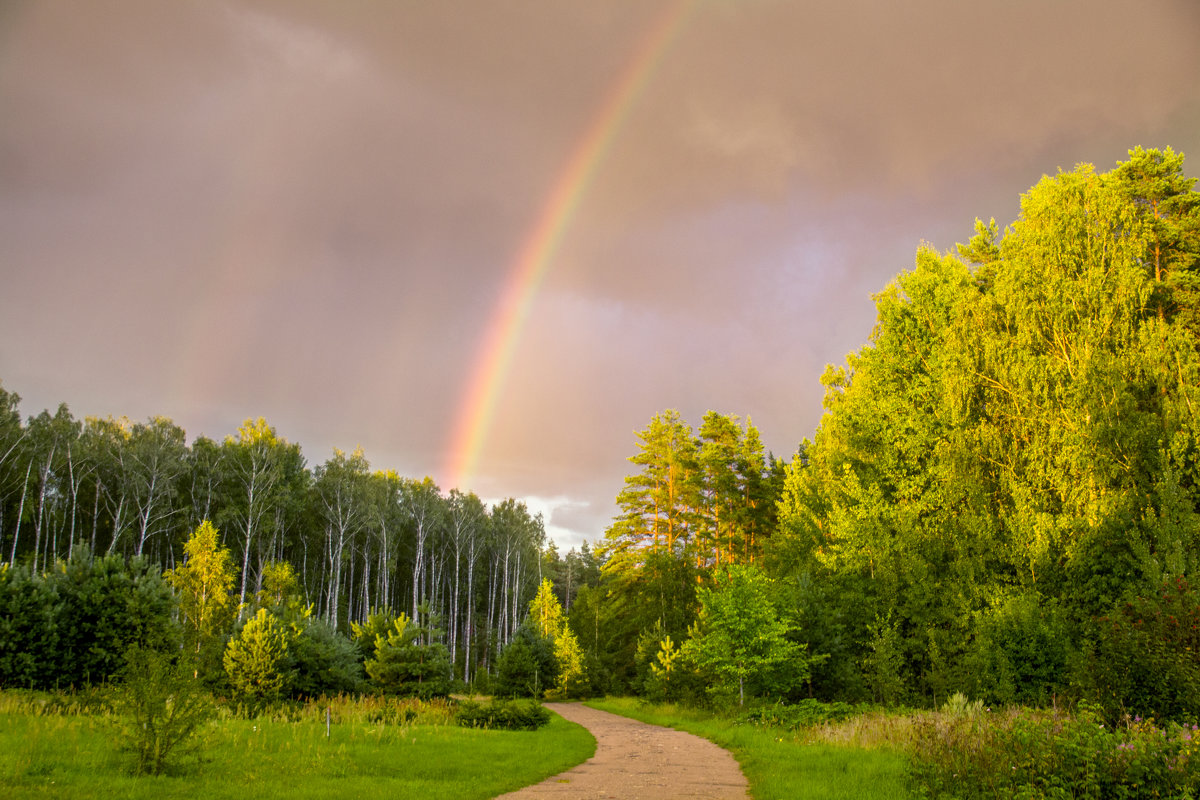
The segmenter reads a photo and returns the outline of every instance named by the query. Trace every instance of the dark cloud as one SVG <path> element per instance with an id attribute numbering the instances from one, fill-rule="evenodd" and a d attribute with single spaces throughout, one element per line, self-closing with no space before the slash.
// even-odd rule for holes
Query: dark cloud
<path id="1" fill-rule="evenodd" d="M 26 414 L 67 400 L 78 414 L 170 415 L 195 434 L 226 435 L 247 416 L 263 414 L 315 461 L 360 443 L 374 463 L 417 475 L 440 470 L 459 404 L 496 302 L 559 174 L 666 5 L 641 2 L 226 2 L 124 0 L 107 4 L 5 3 L 0 13 L 0 379 L 26 397 Z M 1020 194 L 1045 173 L 1086 160 L 1107 169 L 1135 143 L 1200 153 L 1200 10 L 1194 2 L 851 2 L 837 3 L 697 2 L 630 107 L 581 199 L 524 330 L 472 488 L 487 497 L 526 496 L 561 537 L 600 536 L 640 430 L 657 411 L 675 406 L 695 423 L 707 408 L 751 416 L 774 452 L 788 456 L 818 421 L 822 367 L 863 344 L 873 321 L 871 294 L 909 264 L 921 239 L 944 249 L 970 236 L 974 216 L 1012 220 Z"/>

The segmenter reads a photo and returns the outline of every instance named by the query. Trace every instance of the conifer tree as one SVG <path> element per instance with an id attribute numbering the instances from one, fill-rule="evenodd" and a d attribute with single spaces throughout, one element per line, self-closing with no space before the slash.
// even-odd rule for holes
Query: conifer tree
<path id="1" fill-rule="evenodd" d="M 241 632 L 229 642 L 224 655 L 224 666 L 231 685 L 238 696 L 254 708 L 278 699 L 283 691 L 286 680 L 284 669 L 288 652 L 288 631 L 265 609 L 260 609 L 254 617 L 247 621 Z"/>

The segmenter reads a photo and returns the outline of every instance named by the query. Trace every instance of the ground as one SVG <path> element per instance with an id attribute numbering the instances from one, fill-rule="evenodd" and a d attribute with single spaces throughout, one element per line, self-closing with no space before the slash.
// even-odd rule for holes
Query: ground
<path id="1" fill-rule="evenodd" d="M 732 755 L 716 745 L 698 736 L 640 722 L 573 703 L 569 704 L 546 704 L 547 708 L 588 729 L 596 739 L 597 745 L 594 757 L 580 765 L 540 783 L 503 796 L 512 800 L 536 800 L 540 798 L 558 798 L 562 800 L 599 800 L 603 798 L 621 798 L 625 800 L 670 800 L 688 798 L 711 800 L 748 799 L 747 783 Z"/>

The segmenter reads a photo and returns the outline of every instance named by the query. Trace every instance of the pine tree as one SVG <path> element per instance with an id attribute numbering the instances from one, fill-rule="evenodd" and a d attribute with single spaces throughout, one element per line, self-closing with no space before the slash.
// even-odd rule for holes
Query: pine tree
<path id="1" fill-rule="evenodd" d="M 224 654 L 224 666 L 230 682 L 236 694 L 252 708 L 277 700 L 285 687 L 286 676 L 283 667 L 286 662 L 288 650 L 288 632 L 264 609 L 260 609 L 256 616 L 247 621 L 240 634 L 230 641 Z"/>

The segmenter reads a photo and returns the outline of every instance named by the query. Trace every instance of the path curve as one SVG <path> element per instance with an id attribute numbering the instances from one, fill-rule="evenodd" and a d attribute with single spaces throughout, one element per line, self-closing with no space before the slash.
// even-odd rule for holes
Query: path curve
<path id="1" fill-rule="evenodd" d="M 677 799 L 740 800 L 748 798 L 747 783 L 732 755 L 706 739 L 684 732 L 648 724 L 577 704 L 546 703 L 546 708 L 586 728 L 596 739 L 596 754 L 583 764 L 532 786 L 500 796 L 509 800 L 538 800 L 545 797 L 563 800 L 599 800 L 603 798 L 620 798 L 630 800 L 673 800 Z"/>

